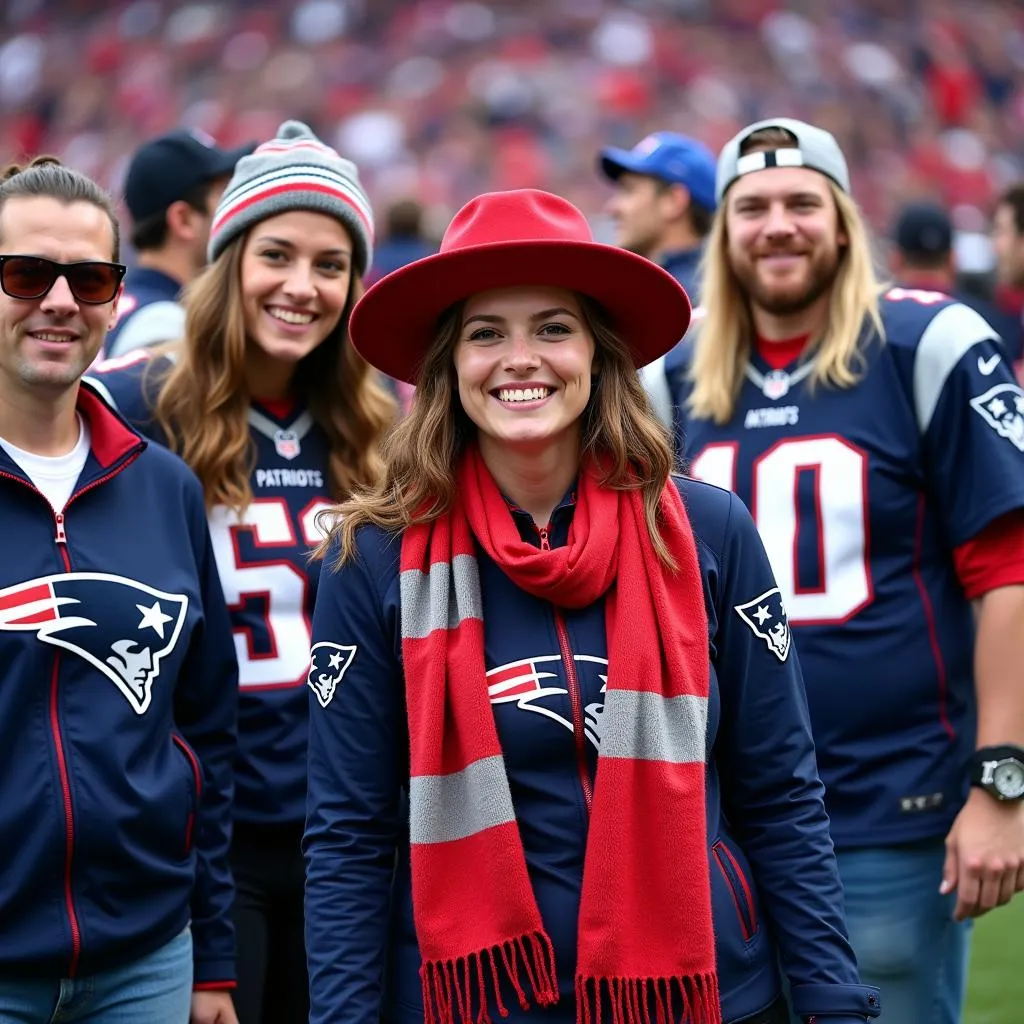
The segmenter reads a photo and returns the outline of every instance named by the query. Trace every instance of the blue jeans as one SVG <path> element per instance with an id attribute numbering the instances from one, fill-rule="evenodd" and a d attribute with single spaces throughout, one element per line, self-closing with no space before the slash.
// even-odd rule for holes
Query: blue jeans
<path id="1" fill-rule="evenodd" d="M 188 1024 L 191 1007 L 192 977 L 192 941 L 190 929 L 186 929 L 168 944 L 146 956 L 116 969 L 78 978 L 57 980 L 0 978 L 0 1024 L 158 1024 Z"/>
<path id="2" fill-rule="evenodd" d="M 957 895 L 941 896 L 938 892 L 945 852 L 941 839 L 911 845 L 837 851 L 838 866 L 845 892 L 847 920 L 863 983 L 880 987 L 882 1011 L 879 1021 L 895 1024 L 960 1024 L 966 988 L 971 922 L 955 922 L 952 917 Z"/>

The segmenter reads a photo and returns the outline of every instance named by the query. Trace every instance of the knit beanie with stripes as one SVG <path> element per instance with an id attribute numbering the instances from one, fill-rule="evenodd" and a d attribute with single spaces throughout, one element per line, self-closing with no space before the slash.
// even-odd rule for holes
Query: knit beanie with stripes
<path id="1" fill-rule="evenodd" d="M 213 262 L 232 241 L 258 222 L 272 216 L 295 210 L 309 210 L 335 217 L 343 223 L 351 235 L 354 247 L 354 267 L 364 275 L 372 260 L 373 238 L 373 214 L 369 200 L 360 183 L 356 166 L 318 139 L 308 126 L 298 121 L 288 120 L 281 125 L 275 138 L 263 144 L 237 162 L 234 173 L 214 213 L 208 247 L 208 259 Z"/>

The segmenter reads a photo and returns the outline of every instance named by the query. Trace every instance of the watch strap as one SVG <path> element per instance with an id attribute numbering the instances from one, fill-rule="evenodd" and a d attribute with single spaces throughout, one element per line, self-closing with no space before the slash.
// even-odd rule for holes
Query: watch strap
<path id="1" fill-rule="evenodd" d="M 971 763 L 972 767 L 972 778 L 976 771 L 980 774 L 982 763 L 1013 758 L 1024 763 L 1024 747 L 1006 744 L 1006 745 L 989 746 L 980 748 L 973 754 Z"/>

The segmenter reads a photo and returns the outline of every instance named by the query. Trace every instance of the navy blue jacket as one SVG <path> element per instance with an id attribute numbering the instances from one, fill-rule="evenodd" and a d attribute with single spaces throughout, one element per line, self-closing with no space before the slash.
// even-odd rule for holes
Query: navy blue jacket
<path id="1" fill-rule="evenodd" d="M 726 491 L 694 481 L 678 479 L 697 540 L 709 623 L 711 675 L 707 785 L 707 835 L 719 977 L 725 1022 L 737 1021 L 770 1005 L 781 993 L 779 963 L 787 973 L 797 1013 L 849 1024 L 877 1014 L 878 990 L 862 986 L 846 935 L 842 899 L 797 662 L 767 557 L 744 505 Z M 398 537 L 368 526 L 357 533 L 358 555 L 336 572 L 324 569 L 314 615 L 313 642 L 355 648 L 332 695 L 311 693 L 306 919 L 313 1024 L 374 1024 L 380 1020 L 422 1024 L 418 947 L 412 917 L 408 829 L 402 806 L 410 772 L 401 657 Z M 588 828 L 581 772 L 594 779 L 607 659 L 602 601 L 583 610 L 558 610 L 518 589 L 495 563 L 478 551 L 489 689 L 532 885 L 556 954 L 561 998 L 557 1007 L 523 1016 L 511 998 L 512 1020 L 575 1021 L 574 975 L 577 920 Z M 565 543 L 575 507 L 569 498 L 557 508 L 548 527 L 551 544 Z M 539 544 L 539 532 L 526 512 L 512 510 L 523 538 Z M 573 699 L 584 709 L 584 736 L 573 730 Z"/>
<path id="2" fill-rule="evenodd" d="M 221 504 L 208 511 L 208 522 L 219 575 L 228 605 L 238 666 L 238 751 L 235 763 L 234 821 L 259 826 L 288 826 L 300 830 L 305 815 L 308 706 L 306 691 L 310 626 L 321 564 L 308 558 L 323 537 L 316 524 L 318 514 L 332 507 L 329 490 L 329 443 L 325 433 L 301 404 L 282 416 L 254 401 L 249 411 L 252 501 L 240 516 Z M 141 351 L 98 365 L 89 380 L 135 429 L 157 444 L 169 443 L 153 412 L 161 385 L 172 363 Z"/>
<path id="3" fill-rule="evenodd" d="M 234 892 L 227 861 L 238 680 L 227 609 L 217 576 L 199 482 L 179 459 L 137 435 L 85 385 L 79 395 L 79 411 L 90 425 L 92 450 L 68 504 L 57 513 L 6 453 L 0 449 L 0 499 L 4 528 L 0 545 L 0 832 L 0 977 L 74 977 L 118 967 L 165 945 L 192 922 L 196 984 L 214 986 L 234 979 L 234 938 L 229 914 Z"/>

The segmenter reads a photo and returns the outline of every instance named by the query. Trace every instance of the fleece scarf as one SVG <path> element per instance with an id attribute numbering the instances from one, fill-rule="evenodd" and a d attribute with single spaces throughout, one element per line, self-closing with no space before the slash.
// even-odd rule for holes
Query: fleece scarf
<path id="1" fill-rule="evenodd" d="M 507 1017 L 501 989 L 514 993 L 522 1008 L 558 1002 L 559 990 L 554 954 L 530 882 L 487 688 L 477 545 L 522 589 L 563 609 L 583 608 L 604 598 L 608 652 L 608 676 L 579 911 L 575 988 L 578 1024 L 719 1024 L 705 819 L 706 728 L 709 675 L 707 620 L 695 543 L 682 500 L 669 482 L 660 500 L 660 530 L 677 564 L 673 570 L 658 559 L 648 534 L 640 489 L 614 490 L 603 485 L 593 464 L 583 469 L 567 545 L 543 550 L 523 541 L 503 497 L 475 447 L 459 461 L 455 504 L 441 518 L 406 529 L 401 548 L 401 623 L 410 743 L 410 807 L 413 914 L 422 961 L 421 976 L 427 1022 L 489 1022 L 491 1005 Z"/>

